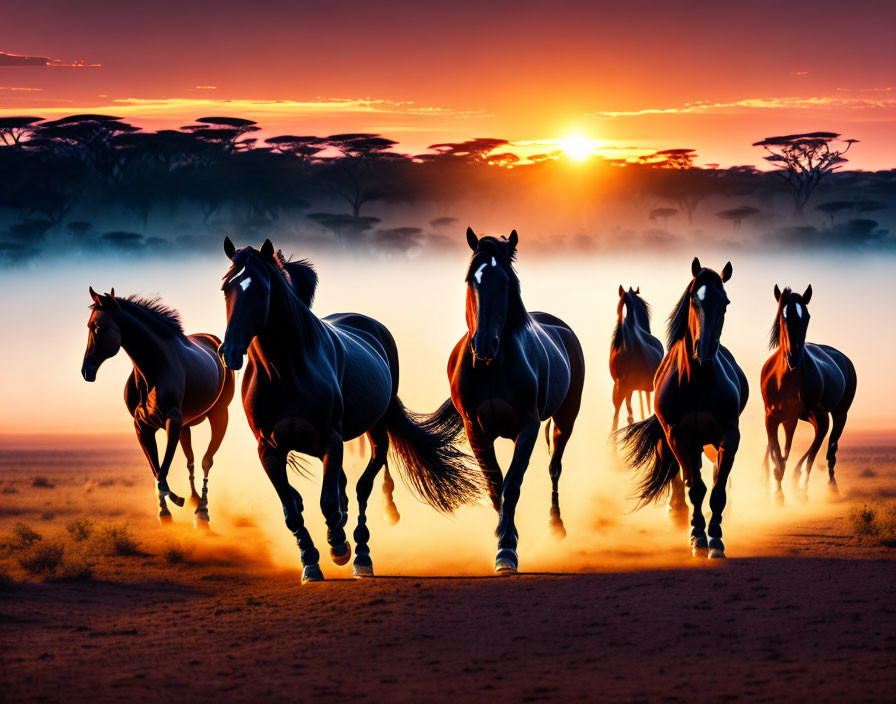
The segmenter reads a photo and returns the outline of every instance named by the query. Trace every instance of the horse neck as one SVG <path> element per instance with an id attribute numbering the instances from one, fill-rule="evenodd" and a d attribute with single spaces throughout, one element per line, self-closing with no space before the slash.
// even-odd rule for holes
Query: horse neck
<path id="1" fill-rule="evenodd" d="M 321 322 L 301 300 L 295 297 L 292 303 L 298 314 L 294 317 L 289 312 L 290 306 L 289 293 L 283 283 L 272 283 L 269 308 L 265 326 L 256 339 L 263 356 L 271 360 L 284 359 L 294 360 L 303 358 L 304 354 L 296 354 L 298 346 L 303 352 L 319 340 L 324 328 Z"/>
<path id="2" fill-rule="evenodd" d="M 170 350 L 170 343 L 152 330 L 142 321 L 123 309 L 120 317 L 121 345 L 131 360 L 137 373 L 150 381 L 156 377 L 166 365 L 166 361 Z"/>

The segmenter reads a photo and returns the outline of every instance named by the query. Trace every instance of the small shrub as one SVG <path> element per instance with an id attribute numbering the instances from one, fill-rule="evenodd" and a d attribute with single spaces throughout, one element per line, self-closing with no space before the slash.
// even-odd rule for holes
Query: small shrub
<path id="1" fill-rule="evenodd" d="M 855 534 L 861 542 L 890 547 L 896 547 L 896 503 L 890 502 L 883 504 L 867 504 L 860 508 L 856 507 L 852 510 L 849 517 Z"/>
<path id="2" fill-rule="evenodd" d="M 86 542 L 91 536 L 95 529 L 95 523 L 92 519 L 85 517 L 79 517 L 73 519 L 66 524 L 66 529 L 74 541 L 79 542 Z"/>
<path id="3" fill-rule="evenodd" d="M 17 489 L 11 484 L 5 484 L 0 492 L 5 495 L 9 495 L 17 493 Z"/>
<path id="4" fill-rule="evenodd" d="M 3 540 L 0 544 L 0 549 L 5 552 L 11 552 L 16 553 L 27 549 L 37 542 L 42 541 L 42 535 L 34 530 L 26 524 L 18 521 L 13 527 L 12 533 Z"/>
<path id="5" fill-rule="evenodd" d="M 187 562 L 192 555 L 193 549 L 187 548 L 178 541 L 171 540 L 165 544 L 162 554 L 163 558 L 168 562 L 172 564 L 179 564 Z"/>
<path id="6" fill-rule="evenodd" d="M 55 484 L 46 478 L 41 476 L 35 476 L 32 481 L 32 487 L 37 488 L 42 488 L 51 489 L 55 487 Z"/>
<path id="7" fill-rule="evenodd" d="M 65 545 L 61 541 L 45 540 L 39 540 L 20 552 L 18 559 L 19 564 L 29 575 L 46 578 L 54 578 L 62 563 L 65 550 Z"/>
<path id="8" fill-rule="evenodd" d="M 62 580 L 83 581 L 92 580 L 94 564 L 90 561 L 82 554 L 67 554 L 61 566 L 57 571 L 56 578 Z"/>
<path id="9" fill-rule="evenodd" d="M 101 554 L 127 556 L 139 554 L 139 541 L 125 523 L 114 523 L 102 526 L 95 530 L 91 542 L 95 551 Z"/>
<path id="10" fill-rule="evenodd" d="M 859 476 L 863 478 L 873 478 L 877 476 L 877 472 L 870 467 L 866 467 L 861 471 Z"/>

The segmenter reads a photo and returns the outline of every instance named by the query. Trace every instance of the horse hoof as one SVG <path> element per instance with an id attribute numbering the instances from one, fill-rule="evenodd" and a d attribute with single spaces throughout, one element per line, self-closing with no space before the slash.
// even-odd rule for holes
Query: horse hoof
<path id="1" fill-rule="evenodd" d="M 495 573 L 504 575 L 517 573 L 518 569 L 518 560 L 514 551 L 510 550 L 502 550 L 497 556 L 495 564 Z"/>
<path id="2" fill-rule="evenodd" d="M 708 549 L 708 544 L 706 536 L 691 536 L 690 543 L 692 556 L 697 557 L 705 557 Z"/>
<path id="3" fill-rule="evenodd" d="M 384 518 L 385 522 L 389 525 L 396 525 L 400 519 L 400 514 L 394 506 L 390 508 L 387 508 L 384 514 Z"/>
<path id="4" fill-rule="evenodd" d="M 165 527 L 170 525 L 173 523 L 173 519 L 170 513 L 159 514 L 159 520 L 160 526 Z"/>
<path id="5" fill-rule="evenodd" d="M 708 551 L 708 559 L 724 559 L 725 555 L 724 550 L 719 548 L 713 548 Z"/>
<path id="6" fill-rule="evenodd" d="M 829 493 L 833 496 L 839 496 L 839 490 L 836 481 L 828 481 L 828 487 Z"/>
<path id="7" fill-rule="evenodd" d="M 353 565 L 353 574 L 354 578 L 358 579 L 371 578 L 375 576 L 372 564 L 368 565 L 360 564 L 356 561 Z"/>
<path id="8" fill-rule="evenodd" d="M 335 547 L 331 546 L 330 551 L 332 561 L 337 565 L 342 566 L 349 562 L 352 553 L 350 544 L 346 540 L 343 545 Z"/>
<path id="9" fill-rule="evenodd" d="M 210 531 L 209 518 L 208 514 L 200 514 L 196 513 L 198 514 L 194 514 L 194 529 L 200 531 Z"/>
<path id="10" fill-rule="evenodd" d="M 808 492 L 805 490 L 795 492 L 795 496 L 798 502 L 803 503 L 807 503 L 809 499 Z"/>
<path id="11" fill-rule="evenodd" d="M 551 534 L 553 538 L 560 540 L 564 539 L 567 535 L 563 521 L 555 522 L 551 522 L 550 527 Z"/>
<path id="12" fill-rule="evenodd" d="M 318 565 L 314 564 L 315 565 L 308 565 L 303 568 L 302 577 L 302 584 L 313 582 L 319 582 L 324 581 L 324 577 Z"/>
<path id="13" fill-rule="evenodd" d="M 670 506 L 667 510 L 667 517 L 675 526 L 686 526 L 689 522 L 689 513 L 687 507 Z"/>
<path id="14" fill-rule="evenodd" d="M 774 503 L 778 506 L 783 506 L 785 503 L 785 499 L 782 491 L 777 491 L 774 495 Z"/>

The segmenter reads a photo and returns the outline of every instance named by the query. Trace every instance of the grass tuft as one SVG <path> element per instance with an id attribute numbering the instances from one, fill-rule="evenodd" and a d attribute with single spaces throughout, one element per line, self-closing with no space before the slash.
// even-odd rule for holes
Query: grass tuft
<path id="1" fill-rule="evenodd" d="M 7 553 L 17 553 L 29 548 L 34 544 L 42 540 L 42 535 L 23 522 L 18 522 L 13 526 L 12 533 L 0 541 L 0 551 Z"/>
<path id="2" fill-rule="evenodd" d="M 163 546 L 162 556 L 169 564 L 182 564 L 188 562 L 192 556 L 193 552 L 193 547 L 186 547 L 179 541 L 171 539 Z"/>
<path id="3" fill-rule="evenodd" d="M 48 579 L 56 577 L 59 569 L 63 562 L 65 547 L 61 541 L 53 540 L 38 540 L 19 552 L 17 556 L 18 563 L 30 576 Z"/>
<path id="4" fill-rule="evenodd" d="M 896 547 L 896 502 L 887 502 L 885 503 L 873 503 L 853 508 L 849 516 L 853 531 L 859 541 L 866 544 Z"/>
<path id="5" fill-rule="evenodd" d="M 129 527 L 124 523 L 112 523 L 99 526 L 94 530 L 90 541 L 93 551 L 99 554 L 108 555 L 129 556 L 141 554 L 139 548 L 140 543 Z"/>
<path id="6" fill-rule="evenodd" d="M 55 484 L 45 477 L 41 476 L 35 476 L 32 481 L 32 488 L 41 488 L 50 489 L 55 488 Z"/>
<path id="7" fill-rule="evenodd" d="M 91 519 L 87 517 L 79 517 L 73 519 L 66 524 L 66 528 L 72 539 L 77 542 L 85 542 L 91 537 L 95 530 L 96 526 L 95 522 Z"/>

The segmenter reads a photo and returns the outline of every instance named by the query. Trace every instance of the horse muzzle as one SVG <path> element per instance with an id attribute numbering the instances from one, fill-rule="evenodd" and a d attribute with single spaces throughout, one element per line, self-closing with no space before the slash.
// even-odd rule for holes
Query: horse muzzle
<path id="1" fill-rule="evenodd" d="M 800 366 L 803 358 L 803 348 L 801 348 L 797 351 L 791 351 L 786 354 L 787 367 L 791 370 L 793 370 Z"/>
<path id="2" fill-rule="evenodd" d="M 90 382 L 94 382 L 96 378 L 99 365 L 95 362 L 85 359 L 82 365 L 81 374 L 85 381 Z"/>
<path id="3" fill-rule="evenodd" d="M 498 336 L 495 336 L 485 345 L 475 337 L 471 342 L 470 347 L 474 367 L 478 364 L 483 364 L 487 366 L 493 363 L 497 358 L 500 345 L 500 340 Z M 483 347 L 488 347 L 483 353 Z"/>
<path id="4" fill-rule="evenodd" d="M 720 340 L 716 340 L 712 342 L 708 343 L 703 342 L 701 338 L 695 342 L 693 356 L 699 365 L 702 365 L 713 361 L 716 357 L 720 348 Z"/>
<path id="5" fill-rule="evenodd" d="M 241 369 L 243 365 L 243 360 L 247 352 L 246 348 L 240 348 L 226 341 L 218 347 L 218 355 L 225 367 L 231 370 L 236 371 Z"/>

